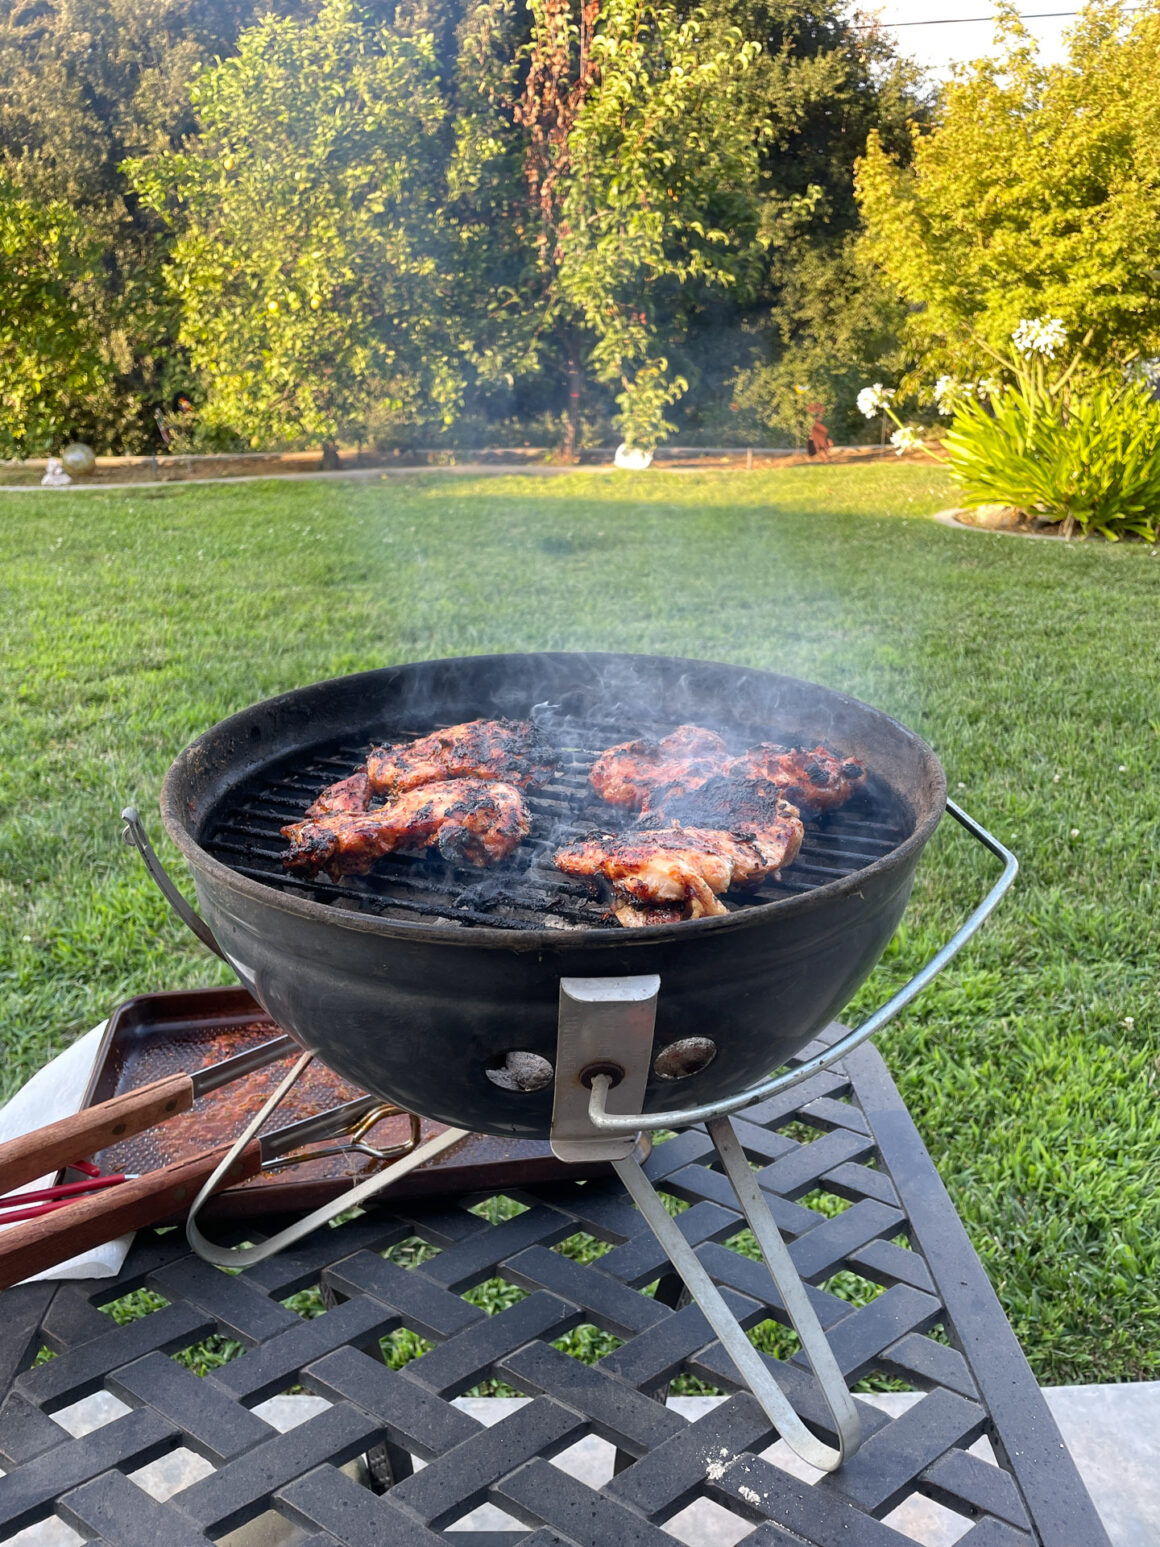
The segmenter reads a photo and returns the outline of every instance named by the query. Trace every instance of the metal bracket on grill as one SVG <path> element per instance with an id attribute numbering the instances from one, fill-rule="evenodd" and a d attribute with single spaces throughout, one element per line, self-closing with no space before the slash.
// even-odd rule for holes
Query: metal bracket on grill
<path id="1" fill-rule="evenodd" d="M 594 1078 L 603 1077 L 609 1086 L 608 1109 L 625 1115 L 638 1114 L 643 1104 L 651 1057 L 659 976 L 654 974 L 622 977 L 565 977 L 560 980 L 558 1032 L 551 1139 L 552 1152 L 563 1161 L 619 1160 L 632 1154 L 638 1134 L 601 1135 L 587 1116 Z"/>
<path id="2" fill-rule="evenodd" d="M 602 1092 L 605 1111 L 617 1111 L 626 1127 L 634 1115 L 642 1126 L 654 1126 L 641 1112 L 650 1067 L 659 976 L 645 975 L 629 978 L 561 978 L 554 1105 L 551 1136 L 552 1151 L 563 1160 L 608 1159 L 744 1380 L 780 1434 L 802 1459 L 823 1471 L 833 1471 L 859 1449 L 862 1425 L 837 1361 L 728 1118 L 719 1116 L 707 1126 L 740 1210 L 751 1229 L 827 1404 L 838 1443 L 836 1450 L 817 1438 L 794 1410 L 762 1356 L 756 1350 L 632 1153 L 637 1134 L 603 1135 L 589 1117 L 590 1090 Z"/>

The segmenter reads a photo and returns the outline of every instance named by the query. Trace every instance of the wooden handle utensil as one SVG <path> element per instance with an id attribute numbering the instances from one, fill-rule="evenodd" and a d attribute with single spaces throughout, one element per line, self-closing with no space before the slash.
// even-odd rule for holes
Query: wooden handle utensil
<path id="1" fill-rule="evenodd" d="M 0 1290 L 132 1230 L 183 1215 L 230 1146 L 224 1145 L 70 1202 L 38 1218 L 27 1220 L 0 1230 Z M 230 1187 L 258 1174 L 264 1161 L 261 1140 L 254 1140 L 241 1154 L 223 1182 Z"/>

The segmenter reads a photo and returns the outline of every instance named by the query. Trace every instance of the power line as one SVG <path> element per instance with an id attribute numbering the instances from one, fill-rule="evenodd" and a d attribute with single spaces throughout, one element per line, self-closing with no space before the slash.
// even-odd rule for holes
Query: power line
<path id="1" fill-rule="evenodd" d="M 982 16 L 951 18 L 939 18 L 917 21 L 889 22 L 878 20 L 871 22 L 857 24 L 855 30 L 872 30 L 877 27 L 896 29 L 908 27 L 923 27 L 937 25 L 948 25 L 965 24 L 994 21 L 996 16 L 992 13 Z M 1082 14 L 1076 10 L 1042 13 L 1019 13 L 1018 20 L 1038 19 L 1052 19 L 1073 17 Z M 1138 12 L 1148 8 L 1143 6 L 1124 7 L 1124 14 Z"/>

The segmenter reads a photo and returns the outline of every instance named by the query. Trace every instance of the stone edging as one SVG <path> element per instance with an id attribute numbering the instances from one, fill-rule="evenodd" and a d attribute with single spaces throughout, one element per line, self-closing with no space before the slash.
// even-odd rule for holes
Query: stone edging
<path id="1" fill-rule="evenodd" d="M 952 507 L 932 514 L 931 519 L 941 525 L 966 532 L 1023 538 L 1052 540 L 1058 542 L 1062 540 L 1047 532 L 1027 532 L 1006 528 L 981 527 L 958 519 L 959 507 Z"/>
<path id="2" fill-rule="evenodd" d="M 934 513 L 930 519 L 945 527 L 975 534 L 1038 540 L 1047 540 L 1067 550 L 1074 550 L 1081 546 L 1090 551 L 1104 551 L 1122 547 L 1122 543 L 1094 540 L 1089 542 L 1084 539 L 1066 540 L 1046 531 L 1021 531 L 1008 528 L 994 528 L 982 527 L 960 521 L 958 517 L 958 506 Z M 1143 544 L 1150 553 L 1156 551 L 1153 544 Z M 1129 542 L 1128 547 L 1137 546 Z"/>
<path id="3" fill-rule="evenodd" d="M 275 484 L 321 480 L 344 481 L 366 481 L 435 474 L 446 476 L 556 476 L 581 472 L 586 473 L 608 474 L 614 471 L 611 464 L 571 465 L 538 464 L 528 465 L 466 464 L 380 468 L 357 468 L 295 473 L 263 473 L 195 479 L 165 479 L 95 483 L 79 482 L 59 487 L 31 484 L 17 485 L 0 483 L 0 495 L 8 493 L 22 494 L 31 492 L 58 495 L 115 491 L 149 490 L 162 488 L 175 490 L 247 484 L 260 481 Z M 701 472 L 699 468 L 666 468 L 669 473 Z"/>

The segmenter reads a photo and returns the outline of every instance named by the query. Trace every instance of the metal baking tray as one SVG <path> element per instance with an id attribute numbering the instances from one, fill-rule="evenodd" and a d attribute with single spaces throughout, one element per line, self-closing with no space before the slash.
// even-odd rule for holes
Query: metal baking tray
<path id="1" fill-rule="evenodd" d="M 280 1029 L 243 987 L 150 993 L 125 1001 L 110 1015 L 84 1099 L 86 1107 L 179 1071 L 190 1073 L 279 1034 Z M 143 1174 L 231 1139 L 290 1068 L 288 1059 L 259 1070 L 197 1101 L 192 1110 L 94 1155 L 103 1172 Z M 606 1173 L 605 1162 L 584 1167 L 557 1161 L 546 1141 L 475 1134 L 454 1149 L 419 1168 L 383 1195 L 385 1200 L 500 1189 Z M 318 1207 L 373 1173 L 376 1161 L 356 1155 L 314 1158 L 257 1177 L 219 1194 L 206 1214 L 236 1218 L 300 1212 Z M 267 1123 L 268 1131 L 363 1095 L 315 1059 Z M 380 1149 L 404 1141 L 410 1128 L 408 1117 L 385 1118 L 368 1137 Z M 422 1140 L 443 1132 L 446 1125 L 423 1119 Z"/>

